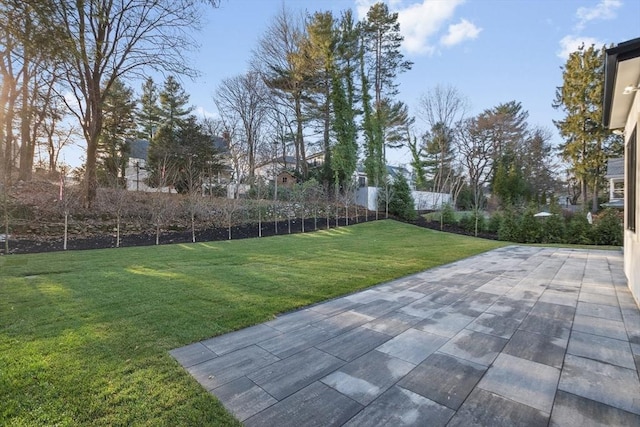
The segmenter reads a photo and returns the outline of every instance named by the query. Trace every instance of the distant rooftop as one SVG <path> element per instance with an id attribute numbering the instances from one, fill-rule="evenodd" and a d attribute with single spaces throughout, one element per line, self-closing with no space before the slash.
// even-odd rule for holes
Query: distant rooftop
<path id="1" fill-rule="evenodd" d="M 606 179 L 617 178 L 622 178 L 624 175 L 624 158 L 609 158 L 607 164 L 607 172 L 605 176 Z"/>

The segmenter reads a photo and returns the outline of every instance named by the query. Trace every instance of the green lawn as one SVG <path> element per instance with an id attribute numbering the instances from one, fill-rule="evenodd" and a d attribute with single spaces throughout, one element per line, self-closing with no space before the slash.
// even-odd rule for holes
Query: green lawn
<path id="1" fill-rule="evenodd" d="M 0 257 L 0 425 L 167 425 L 233 425 L 236 421 L 172 359 L 167 350 L 273 318 L 276 314 L 498 247 L 503 243 L 438 232 L 388 220 L 305 234 L 236 241 L 24 255 Z"/>

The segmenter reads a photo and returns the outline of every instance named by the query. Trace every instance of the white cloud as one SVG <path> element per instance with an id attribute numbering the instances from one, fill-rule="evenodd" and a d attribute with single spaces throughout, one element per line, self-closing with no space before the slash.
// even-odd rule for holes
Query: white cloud
<path id="1" fill-rule="evenodd" d="M 435 49 L 434 44 L 430 43 L 430 38 L 439 32 L 448 20 L 453 17 L 456 7 L 462 3 L 462 0 L 444 1 L 423 0 L 423 2 L 413 4 L 398 11 L 398 20 L 400 24 L 401 32 L 405 38 L 403 47 L 410 53 L 433 53 Z"/>
<path id="2" fill-rule="evenodd" d="M 564 37 L 560 41 L 560 49 L 557 53 L 557 56 L 561 58 L 566 60 L 572 52 L 577 51 L 580 46 L 584 44 L 585 48 L 593 44 L 597 46 L 605 44 L 592 37 L 585 37 L 569 35 Z"/>
<path id="3" fill-rule="evenodd" d="M 579 21 L 575 28 L 580 31 L 589 22 L 595 20 L 609 20 L 616 17 L 616 10 L 622 6 L 622 1 L 618 0 L 601 0 L 598 4 L 593 7 L 581 7 L 577 9 L 576 14 Z"/>
<path id="4" fill-rule="evenodd" d="M 194 108 L 193 113 L 199 118 L 217 118 L 218 114 L 207 110 L 203 107 L 202 106 L 198 106 Z"/>
<path id="5" fill-rule="evenodd" d="M 361 20 L 366 17 L 367 12 L 371 6 L 377 2 L 377 0 L 355 0 L 357 17 L 360 21 Z"/>
<path id="6" fill-rule="evenodd" d="M 402 0 L 387 0 L 390 10 L 398 13 L 398 18 L 401 33 L 404 37 L 403 47 L 408 53 L 421 54 L 431 54 L 435 52 L 437 44 L 431 40 L 443 31 L 447 22 L 453 19 L 456 8 L 466 0 L 423 0 L 410 3 Z M 458 24 L 449 25 L 447 34 L 441 37 L 440 42 L 443 46 L 452 46 L 465 40 L 476 38 L 481 30 L 466 19 L 462 19 Z M 379 0 L 355 0 L 357 14 L 359 19 L 365 18 L 369 8 Z"/>
<path id="7" fill-rule="evenodd" d="M 452 46 L 460 43 L 466 40 L 477 38 L 482 29 L 465 19 L 461 19 L 460 23 L 449 25 L 448 32 L 446 35 L 442 37 L 440 41 L 443 46 Z"/>

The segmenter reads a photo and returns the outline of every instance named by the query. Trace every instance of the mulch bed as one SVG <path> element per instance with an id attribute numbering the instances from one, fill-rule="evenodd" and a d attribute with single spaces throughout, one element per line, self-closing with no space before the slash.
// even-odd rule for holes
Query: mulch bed
<path id="1" fill-rule="evenodd" d="M 63 236 L 45 236 L 38 239 L 9 239 L 9 254 L 16 254 L 50 252 L 63 250 Z M 86 237 L 77 237 L 69 236 L 67 244 L 67 250 L 82 250 L 112 248 L 116 248 L 116 238 L 115 234 Z M 302 232 L 302 221 L 298 218 L 287 221 L 278 221 L 277 226 L 272 222 L 262 222 L 262 237 L 291 234 Z M 121 235 L 120 247 L 148 246 L 155 245 L 156 235 L 148 232 L 144 233 Z M 228 228 L 224 227 L 196 230 L 196 242 L 220 241 L 229 239 Z M 414 225 L 435 230 L 472 236 L 473 234 L 466 231 L 460 227 L 446 224 L 442 229 L 439 222 L 425 220 L 421 215 L 417 220 L 409 222 Z M 162 231 L 160 237 L 160 244 L 191 243 L 192 237 L 190 229 L 182 231 Z M 241 225 L 232 227 L 231 236 L 233 240 L 259 237 L 258 223 Z M 309 232 L 327 228 L 327 218 L 307 218 L 304 222 L 304 231 Z M 478 237 L 497 240 L 497 235 L 490 233 L 479 233 Z M 365 222 L 366 218 L 362 216 L 357 219 L 350 219 L 349 225 Z M 329 221 L 329 228 L 336 228 L 335 218 Z M 346 220 L 342 217 L 339 221 L 339 226 L 346 226 Z M 4 254 L 4 243 L 0 245 L 0 255 Z M 368 216 L 369 221 L 375 220 L 373 216 Z"/>

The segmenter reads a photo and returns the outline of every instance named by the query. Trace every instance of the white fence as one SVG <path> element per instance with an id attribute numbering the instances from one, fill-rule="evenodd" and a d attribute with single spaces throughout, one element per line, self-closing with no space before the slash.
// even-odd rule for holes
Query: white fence
<path id="1" fill-rule="evenodd" d="M 411 191 L 414 202 L 414 206 L 416 210 L 437 210 L 441 208 L 443 204 L 451 203 L 451 194 L 420 191 Z M 357 193 L 357 204 L 361 206 L 365 206 L 370 210 L 376 210 L 378 197 L 378 191 L 382 192 L 383 190 L 376 187 L 361 187 Z"/>

